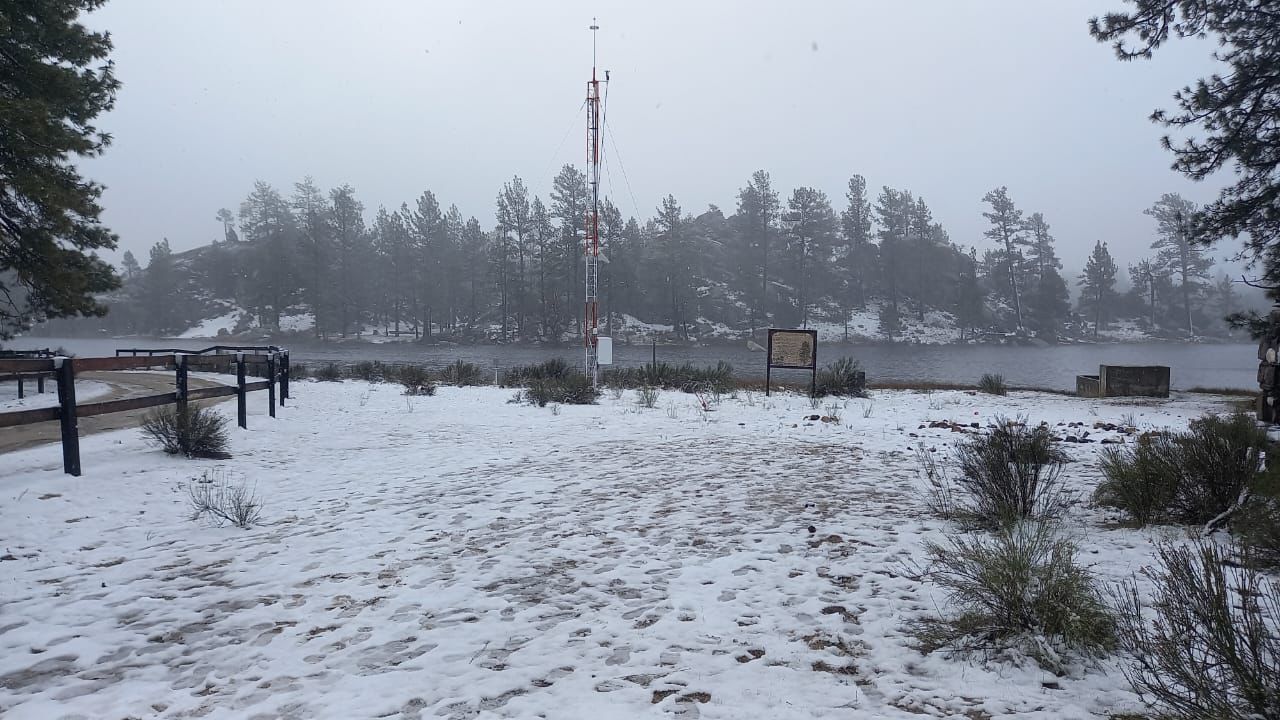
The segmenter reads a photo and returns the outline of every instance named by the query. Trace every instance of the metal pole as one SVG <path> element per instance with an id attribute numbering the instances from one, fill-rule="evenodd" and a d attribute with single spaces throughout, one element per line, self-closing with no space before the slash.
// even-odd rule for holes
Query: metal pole
<path id="1" fill-rule="evenodd" d="M 73 360 L 67 356 L 54 358 L 59 400 L 59 415 L 64 466 L 64 473 L 76 476 L 81 476 L 81 468 L 78 441 L 78 424 L 76 412 L 76 402 L 74 384 L 74 373 Z"/>
<path id="2" fill-rule="evenodd" d="M 276 362 L 275 353 L 267 355 L 267 367 L 269 406 L 269 414 L 271 418 L 276 418 Z"/>
<path id="3" fill-rule="evenodd" d="M 236 352 L 237 396 L 237 418 L 239 427 L 243 429 L 247 429 L 246 369 L 243 352 Z"/>

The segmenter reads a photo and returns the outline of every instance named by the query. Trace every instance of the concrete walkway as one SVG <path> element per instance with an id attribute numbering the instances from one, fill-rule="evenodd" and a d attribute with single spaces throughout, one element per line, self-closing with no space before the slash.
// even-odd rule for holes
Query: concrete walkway
<path id="1" fill-rule="evenodd" d="M 76 375 L 78 380 L 95 381 L 112 387 L 108 395 L 94 398 L 91 402 L 97 402 L 165 393 L 174 391 L 174 374 L 170 372 L 87 372 Z M 60 441 L 60 424 L 56 421 L 48 421 L 29 425 L 7 428 L 0 432 L 0 454 L 20 450 L 47 443 Z M 117 413 L 78 419 L 78 429 L 81 437 L 99 432 L 138 427 L 142 418 L 151 408 Z M 218 383 L 199 378 L 191 377 L 188 382 L 190 389 L 216 386 Z M 235 397 L 231 396 L 200 402 L 213 403 Z"/>

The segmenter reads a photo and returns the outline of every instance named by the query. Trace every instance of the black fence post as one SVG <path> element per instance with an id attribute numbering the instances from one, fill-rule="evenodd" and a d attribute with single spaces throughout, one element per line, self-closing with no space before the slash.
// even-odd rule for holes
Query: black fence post
<path id="1" fill-rule="evenodd" d="M 187 411 L 188 391 L 188 375 L 187 356 L 182 354 L 177 354 L 175 357 L 176 375 L 175 380 L 175 390 L 177 411 L 181 415 L 185 415 Z"/>
<path id="2" fill-rule="evenodd" d="M 45 391 L 45 378 L 43 374 L 37 374 L 37 392 L 42 395 Z"/>
<path id="3" fill-rule="evenodd" d="M 24 388 L 24 381 L 22 375 L 17 375 L 17 396 L 20 400 L 25 397 Z"/>
<path id="4" fill-rule="evenodd" d="M 74 374 L 73 359 L 66 357 L 55 358 L 55 365 L 60 409 L 59 415 L 64 466 L 64 473 L 76 476 L 81 476 L 81 470 L 78 441 L 78 425 L 76 411 L 76 402 L 74 386 Z"/>
<path id="5" fill-rule="evenodd" d="M 281 353 L 280 381 L 281 385 L 280 402 L 281 406 L 284 406 L 284 401 L 290 398 L 289 392 L 290 370 L 290 356 L 288 351 Z"/>
<path id="6" fill-rule="evenodd" d="M 269 414 L 271 418 L 276 418 L 276 355 L 273 353 L 267 355 L 267 370 L 269 405 Z"/>
<path id="7" fill-rule="evenodd" d="M 246 368 L 243 352 L 236 352 L 237 394 L 237 418 L 239 427 L 243 429 L 247 429 L 246 374 Z"/>

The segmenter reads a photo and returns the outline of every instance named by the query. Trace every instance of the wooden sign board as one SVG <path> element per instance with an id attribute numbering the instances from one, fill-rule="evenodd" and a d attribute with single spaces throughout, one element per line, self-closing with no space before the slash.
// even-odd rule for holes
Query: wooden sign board
<path id="1" fill-rule="evenodd" d="M 766 377 L 766 395 L 770 395 L 771 373 L 773 368 L 788 369 L 806 369 L 811 371 L 811 397 L 816 389 L 817 347 L 817 330 L 799 330 L 769 329 L 768 337 Z"/>

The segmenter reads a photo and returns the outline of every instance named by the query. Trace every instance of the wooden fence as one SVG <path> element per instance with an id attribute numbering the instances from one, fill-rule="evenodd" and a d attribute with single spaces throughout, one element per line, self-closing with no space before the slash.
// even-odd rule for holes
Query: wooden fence
<path id="1" fill-rule="evenodd" d="M 29 375 L 52 374 L 57 383 L 58 406 L 0 413 L 0 428 L 54 421 L 60 421 L 64 472 L 76 476 L 81 474 L 78 429 L 78 418 L 142 409 L 175 403 L 181 411 L 191 401 L 236 395 L 237 399 L 237 420 L 239 427 L 247 429 L 247 393 L 267 389 L 270 417 L 276 417 L 277 387 L 281 406 L 289 397 L 289 353 L 275 348 L 266 353 L 251 353 L 221 345 L 220 350 L 235 350 L 234 354 L 224 352 L 205 354 L 183 352 L 155 354 L 122 356 L 94 358 L 44 358 L 0 359 L 0 376 L 7 374 Z M 175 371 L 174 392 L 81 404 L 76 402 L 74 380 L 76 373 L 94 371 L 115 371 L 160 368 Z M 188 389 L 189 371 L 236 373 L 237 385 Z M 251 368 L 261 381 L 247 382 L 246 378 Z"/>

